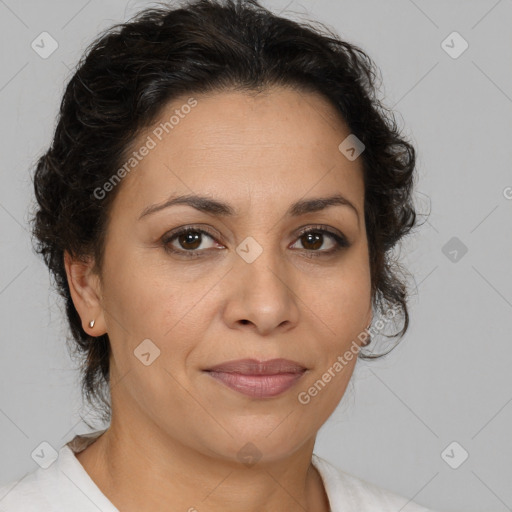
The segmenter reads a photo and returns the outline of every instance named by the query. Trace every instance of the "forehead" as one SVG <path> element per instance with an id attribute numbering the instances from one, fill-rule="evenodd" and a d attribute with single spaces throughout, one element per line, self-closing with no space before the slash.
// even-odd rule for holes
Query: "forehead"
<path id="1" fill-rule="evenodd" d="M 234 202 L 256 197 L 261 201 L 296 199 L 307 194 L 309 190 L 315 195 L 337 190 L 350 197 L 351 201 L 362 206 L 364 192 L 361 158 L 351 162 L 339 151 L 338 146 L 351 132 L 330 103 L 319 94 L 295 91 L 289 88 L 275 88 L 256 95 L 233 91 L 201 95 L 186 95 L 174 100 L 162 109 L 155 123 L 138 136 L 131 149 L 140 154 L 143 145 L 152 146 L 123 180 L 122 196 L 133 204 L 142 205 L 163 200 L 173 192 L 209 194 Z"/>
<path id="2" fill-rule="evenodd" d="M 194 152 L 207 151 L 211 157 L 227 157 L 228 151 L 231 155 L 242 154 L 248 150 L 255 154 L 259 148 L 262 158 L 266 149 L 274 149 L 276 153 L 270 153 L 274 159 L 284 149 L 300 149 L 304 152 L 315 151 L 316 156 L 334 144 L 335 150 L 339 143 L 338 139 L 349 132 L 344 122 L 331 105 L 320 94 L 301 92 L 288 88 L 276 87 L 257 94 L 232 91 L 196 96 L 197 105 L 190 109 L 190 113 L 180 116 L 179 121 L 173 114 L 185 109 L 189 97 L 183 97 L 174 101 L 163 109 L 153 131 L 158 130 L 161 125 L 173 117 L 176 123 L 169 132 L 161 135 L 174 135 L 177 144 L 175 149 L 193 150 Z M 282 154 L 282 158 L 294 158 L 291 153 Z"/>

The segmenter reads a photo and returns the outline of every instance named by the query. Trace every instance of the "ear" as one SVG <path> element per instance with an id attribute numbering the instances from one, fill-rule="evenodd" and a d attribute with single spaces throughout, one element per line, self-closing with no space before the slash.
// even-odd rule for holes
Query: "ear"
<path id="1" fill-rule="evenodd" d="M 365 323 L 363 327 L 363 329 L 360 334 L 364 333 L 362 341 L 358 335 L 358 338 L 361 343 L 360 342 L 360 347 L 364 347 L 370 343 L 371 334 L 367 331 L 367 328 L 370 327 L 371 323 L 373 319 L 373 311 L 372 304 L 370 303 Z"/>
<path id="2" fill-rule="evenodd" d="M 97 337 L 107 332 L 101 301 L 102 301 L 101 283 L 99 276 L 92 271 L 94 261 L 91 257 L 85 261 L 73 258 L 66 250 L 64 253 L 64 264 L 71 296 L 75 307 L 81 319 L 83 330 L 89 335 Z M 94 319 L 94 326 L 91 328 L 88 323 Z"/>
<path id="3" fill-rule="evenodd" d="M 371 303 L 369 309 L 367 319 L 365 326 L 365 327 L 370 326 L 371 323 L 373 319 L 373 309 Z"/>

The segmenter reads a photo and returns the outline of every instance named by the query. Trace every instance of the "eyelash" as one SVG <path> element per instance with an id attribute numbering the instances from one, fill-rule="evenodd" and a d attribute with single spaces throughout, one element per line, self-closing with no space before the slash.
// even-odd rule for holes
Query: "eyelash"
<path id="1" fill-rule="evenodd" d="M 309 253 L 307 257 L 314 258 L 331 255 L 338 252 L 343 249 L 350 247 L 350 244 L 345 237 L 338 234 L 319 225 L 302 230 L 298 235 L 297 240 L 310 233 L 328 235 L 336 244 L 335 248 L 328 250 L 303 250 Z M 170 243 L 182 235 L 190 233 L 198 233 L 206 235 L 215 240 L 215 235 L 207 230 L 190 226 L 167 234 L 162 237 L 162 241 L 165 251 L 169 253 L 184 255 L 185 257 L 192 258 L 202 257 L 201 253 L 209 250 L 179 250 L 171 247 Z"/>

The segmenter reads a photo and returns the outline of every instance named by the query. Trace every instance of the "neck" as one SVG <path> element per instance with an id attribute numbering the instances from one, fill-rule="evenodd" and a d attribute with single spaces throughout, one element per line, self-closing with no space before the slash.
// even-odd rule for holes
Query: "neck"
<path id="1" fill-rule="evenodd" d="M 329 506 L 320 475 L 311 462 L 314 438 L 305 443 L 301 448 L 284 459 L 265 462 L 260 461 L 252 466 L 202 453 L 176 442 L 168 436 L 164 438 L 158 435 L 142 436 L 136 433 L 144 431 L 133 426 L 123 428 L 113 420 L 111 427 L 92 444 L 76 456 L 79 461 L 99 488 L 116 507 L 124 512 L 144 510 L 150 512 L 168 511 L 170 502 L 173 509 L 194 512 L 205 510 L 212 512 L 228 511 L 269 512 L 287 510 L 302 510 L 310 512 L 328 512 Z"/>

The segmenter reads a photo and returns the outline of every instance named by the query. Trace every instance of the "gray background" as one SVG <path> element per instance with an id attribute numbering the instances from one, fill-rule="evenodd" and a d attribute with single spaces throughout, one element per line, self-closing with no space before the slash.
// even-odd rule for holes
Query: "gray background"
<path id="1" fill-rule="evenodd" d="M 512 1 L 340 0 L 263 1 L 264 5 L 293 19 L 313 18 L 331 25 L 343 37 L 367 51 L 382 71 L 385 102 L 399 112 L 398 120 L 418 149 L 418 209 L 432 212 L 427 222 L 403 245 L 402 260 L 412 274 L 411 327 L 402 343 L 385 360 L 358 363 L 352 382 L 340 406 L 320 432 L 315 452 L 351 473 L 399 493 L 429 507 L 446 511 L 512 511 L 512 389 L 510 321 L 512 317 L 512 179 L 511 164 L 512 104 Z M 26 218 L 33 195 L 29 170 L 42 150 L 49 144 L 63 88 L 83 50 L 101 30 L 132 15 L 151 3 L 119 0 L 65 0 L 28 1 L 0 0 L 1 58 L 0 85 L 1 124 L 0 251 L 1 264 L 0 285 L 1 344 L 0 375 L 0 483 L 20 477 L 37 467 L 29 454 L 44 440 L 58 448 L 75 434 L 89 431 L 80 418 L 88 415 L 81 407 L 77 374 L 67 353 L 64 317 L 57 295 L 51 289 L 46 267 L 32 252 Z M 30 46 L 42 31 L 48 31 L 60 46 L 48 59 L 42 59 Z M 455 30 L 470 44 L 458 58 L 453 58 L 442 48 L 442 41 Z M 460 445 L 443 457 L 442 452 L 455 440 Z M 451 468 L 460 461 L 465 449 L 470 457 L 456 469 Z M 456 51 L 461 42 L 448 42 Z M 468 252 L 461 256 L 462 243 Z"/>

